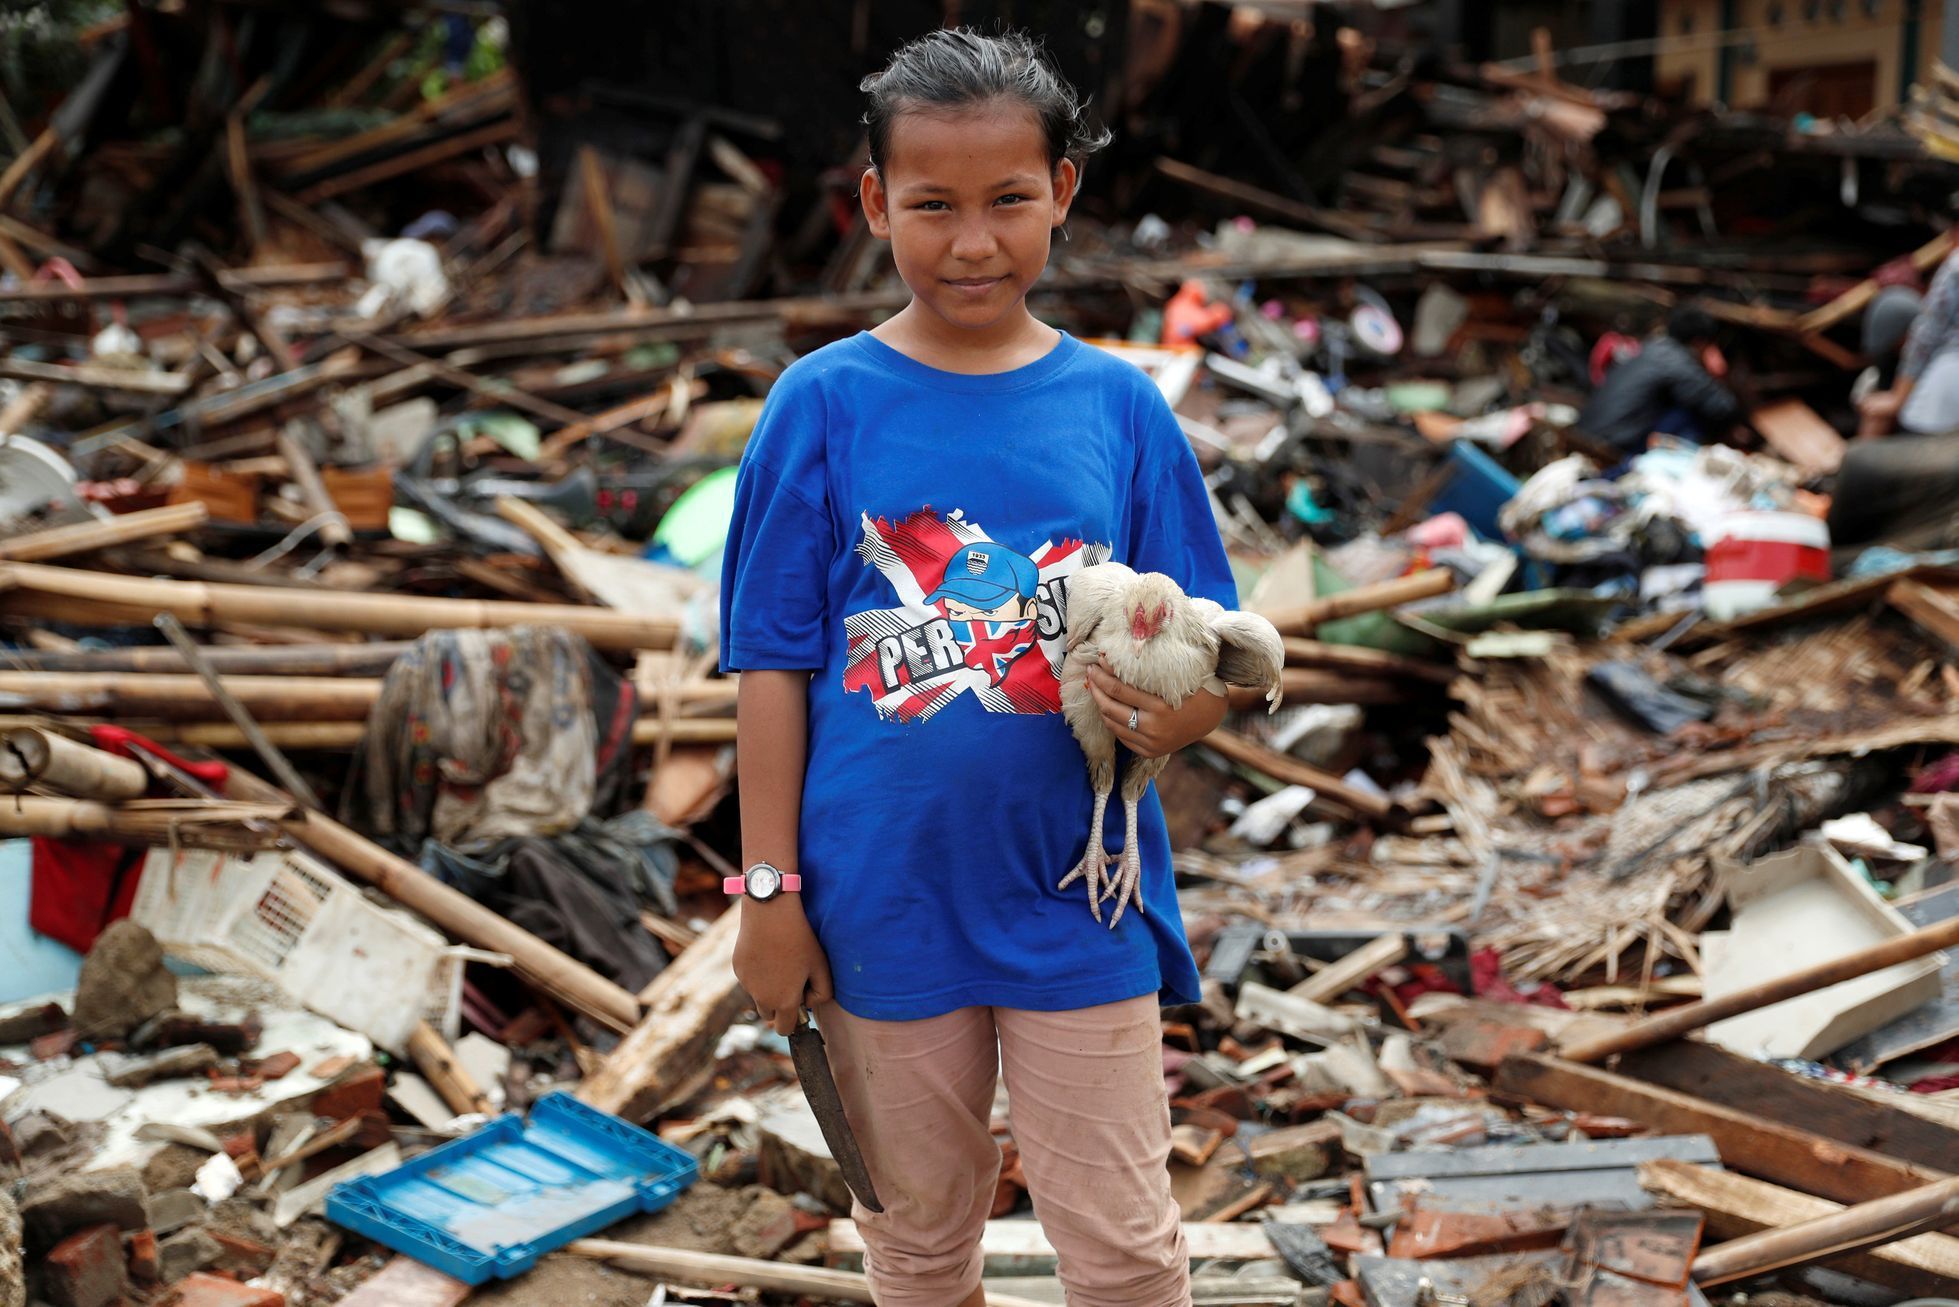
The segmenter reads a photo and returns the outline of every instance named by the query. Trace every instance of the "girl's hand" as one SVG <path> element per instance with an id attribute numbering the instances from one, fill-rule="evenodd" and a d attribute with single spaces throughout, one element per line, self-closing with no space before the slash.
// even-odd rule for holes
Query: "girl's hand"
<path id="1" fill-rule="evenodd" d="M 785 1036 L 796 1031 L 803 1009 L 831 1000 L 834 991 L 827 959 L 805 915 L 799 895 L 790 893 L 766 902 L 743 898 L 738 910 L 742 913 L 733 961 L 734 971 L 763 1021 Z"/>
<path id="2" fill-rule="evenodd" d="M 1090 666 L 1085 683 L 1099 706 L 1103 720 L 1116 738 L 1140 758 L 1161 758 L 1209 735 L 1222 721 L 1228 709 L 1226 698 L 1201 689 L 1186 698 L 1176 709 L 1163 700 L 1121 682 L 1101 664 Z M 1136 729 L 1129 729 L 1132 711 L 1136 717 Z"/>

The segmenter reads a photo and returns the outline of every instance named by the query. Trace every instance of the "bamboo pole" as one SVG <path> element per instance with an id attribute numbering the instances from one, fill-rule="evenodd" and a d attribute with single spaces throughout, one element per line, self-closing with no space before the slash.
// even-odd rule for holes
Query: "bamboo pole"
<path id="1" fill-rule="evenodd" d="M 679 1279 L 710 1286 L 735 1284 L 764 1291 L 858 1303 L 874 1303 L 867 1277 L 860 1273 L 680 1249 L 597 1239 L 577 1239 L 566 1250 L 578 1256 L 609 1262 L 625 1270 L 653 1277 Z M 989 1291 L 984 1295 L 988 1307 L 1043 1307 L 1036 1300 Z"/>
<path id="2" fill-rule="evenodd" d="M 1907 1237 L 1925 1231 L 1959 1225 L 1959 1176 L 1886 1196 L 1790 1226 L 1769 1228 L 1723 1242 L 1699 1253 L 1692 1265 L 1692 1278 L 1698 1285 L 1713 1286 Z"/>
<path id="3" fill-rule="evenodd" d="M 314 515 L 325 519 L 320 528 L 320 539 L 329 545 L 342 548 L 352 543 L 353 536 L 345 515 L 341 513 L 326 487 L 317 464 L 301 440 L 283 428 L 275 438 L 275 447 L 286 462 L 289 476 L 301 495 L 302 500 Z"/>
<path id="4" fill-rule="evenodd" d="M 147 624 L 159 610 L 170 612 L 190 626 L 241 623 L 407 636 L 444 628 L 501 628 L 525 625 L 556 625 L 578 633 L 599 649 L 619 651 L 672 647 L 679 625 L 675 618 L 641 616 L 595 607 L 398 595 L 351 594 L 318 590 L 138 578 L 27 563 L 0 563 L 0 608 L 7 612 L 35 617 L 72 618 L 78 600 L 85 612 L 126 614 L 129 624 Z"/>
<path id="5" fill-rule="evenodd" d="M 1329 644 L 1303 637 L 1289 636 L 1282 638 L 1287 666 L 1329 668 L 1370 676 L 1405 677 L 1449 684 L 1459 673 L 1451 664 L 1418 659 L 1361 646 Z"/>
<path id="6" fill-rule="evenodd" d="M 459 1115 L 472 1113 L 494 1115 L 495 1110 L 489 1097 L 477 1083 L 467 1068 L 458 1060 L 449 1044 L 426 1022 L 420 1022 L 410 1035 L 407 1051 L 446 1105 Z"/>
<path id="7" fill-rule="evenodd" d="M 24 726 L 10 728 L 0 735 L 0 788 L 19 794 L 35 783 L 74 797 L 107 800 L 139 799 L 148 789 L 148 772 L 134 759 L 116 756 L 41 727 Z"/>
<path id="8" fill-rule="evenodd" d="M 188 502 L 123 515 L 104 520 L 63 526 L 21 535 L 0 542 L 0 561 L 36 562 L 193 530 L 208 522 L 209 508 L 201 502 Z"/>
<path id="9" fill-rule="evenodd" d="M 1387 799 L 1349 784 L 1340 778 L 1221 728 L 1214 731 L 1201 742 L 1232 761 L 1246 765 L 1283 783 L 1301 785 L 1314 790 L 1317 794 L 1346 806 L 1364 818 L 1377 823 L 1385 821 L 1394 815 L 1394 805 Z"/>
<path id="10" fill-rule="evenodd" d="M 217 714 L 220 710 L 207 685 L 196 675 L 89 672 L 0 671 L 0 694 L 15 695 L 24 708 L 50 712 L 98 712 L 129 716 L 179 717 Z M 378 698 L 381 680 L 267 676 L 227 676 L 225 685 L 254 715 L 272 720 L 310 722 L 364 721 Z"/>
<path id="11" fill-rule="evenodd" d="M 1354 615 L 1393 607 L 1450 592 L 1455 586 L 1454 574 L 1443 568 L 1434 568 L 1370 586 L 1360 587 L 1290 608 L 1263 613 L 1282 634 L 1307 632 L 1323 623 Z"/>
<path id="12" fill-rule="evenodd" d="M 395 660 L 414 646 L 412 641 L 380 641 L 361 644 L 325 644 L 274 646 L 208 646 L 202 652 L 214 669 L 228 677 L 259 675 L 281 677 L 376 677 L 386 672 Z M 43 672 L 98 673 L 185 673 L 188 668 L 180 652 L 168 645 L 67 652 L 11 652 L 8 661 L 23 670 Z"/>
<path id="13" fill-rule="evenodd" d="M 274 820 L 288 813 L 290 806 L 282 803 L 155 800 L 118 805 L 64 797 L 10 796 L 0 803 L 0 834 L 9 837 L 40 836 L 51 838 L 105 838 L 137 843 L 231 850 L 254 850 L 274 847 L 278 836 L 246 830 L 245 822 Z"/>
<path id="14" fill-rule="evenodd" d="M 273 721 L 260 724 L 266 739 L 281 749 L 296 750 L 347 751 L 358 747 L 367 729 L 362 721 Z M 673 744 L 731 744 L 737 735 L 734 718 L 686 718 L 666 720 L 645 716 L 634 723 L 632 741 L 637 748 L 667 741 Z M 128 723 L 159 744 L 194 746 L 218 750 L 238 750 L 250 747 L 242 732 L 228 722 L 149 721 Z"/>
<path id="15" fill-rule="evenodd" d="M 19 710 L 157 718 L 189 722 L 216 720 L 222 711 L 200 678 L 174 673 L 123 674 L 98 672 L 0 671 L 0 695 L 8 695 Z M 308 724 L 363 723 L 379 698 L 382 680 L 369 678 L 225 676 L 224 685 L 261 723 Z M 733 705 L 738 684 L 732 680 L 693 682 L 674 691 L 677 707 L 688 716 L 677 720 L 674 741 L 732 739 L 712 718 L 695 715 L 723 710 Z M 648 744 L 666 736 L 654 728 L 635 738 Z M 649 722 L 658 705 L 649 699 L 640 702 Z"/>
<path id="16" fill-rule="evenodd" d="M 1595 1063 L 1615 1055 L 1665 1042 L 1714 1023 L 1952 947 L 1959 947 L 1959 916 L 1868 947 L 1716 998 L 1685 1004 L 1558 1052 L 1560 1057 L 1570 1062 Z"/>
<path id="17" fill-rule="evenodd" d="M 293 810 L 287 796 L 251 772 L 235 770 L 227 788 L 242 797 L 281 803 L 279 825 L 290 837 L 327 862 L 371 884 L 397 902 L 417 912 L 464 943 L 510 956 L 519 972 L 550 995 L 621 1033 L 631 1029 L 639 1018 L 639 1004 L 632 994 L 515 924 L 326 815 Z"/>

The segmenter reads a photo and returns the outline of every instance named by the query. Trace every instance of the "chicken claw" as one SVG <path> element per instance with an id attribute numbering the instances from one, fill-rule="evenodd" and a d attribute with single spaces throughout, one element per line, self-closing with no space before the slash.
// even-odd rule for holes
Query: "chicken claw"
<path id="1" fill-rule="evenodd" d="M 1138 843 L 1138 807 L 1140 796 L 1132 798 L 1125 794 L 1126 839 L 1121 859 L 1121 873 L 1109 882 L 1102 897 L 1115 899 L 1116 905 L 1109 924 L 1112 931 L 1119 922 L 1129 903 L 1134 902 L 1139 915 L 1145 915 L 1146 911 L 1140 886 L 1141 858 Z"/>
<path id="2" fill-rule="evenodd" d="M 1097 840 L 1089 845 L 1082 858 L 1057 885 L 1057 889 L 1065 889 L 1079 878 L 1087 879 L 1089 906 L 1096 923 L 1103 921 L 1099 902 L 1111 892 L 1117 880 L 1108 874 L 1108 866 L 1118 861 L 1118 856 L 1107 853 Z"/>
<path id="3" fill-rule="evenodd" d="M 1105 791 L 1096 793 L 1088 843 L 1082 858 L 1058 884 L 1057 889 L 1065 889 L 1078 878 L 1086 879 L 1091 912 L 1097 924 L 1101 922 L 1100 901 L 1107 887 L 1113 883 L 1107 873 L 1108 865 L 1114 860 L 1104 849 L 1102 830 L 1109 794 Z"/>

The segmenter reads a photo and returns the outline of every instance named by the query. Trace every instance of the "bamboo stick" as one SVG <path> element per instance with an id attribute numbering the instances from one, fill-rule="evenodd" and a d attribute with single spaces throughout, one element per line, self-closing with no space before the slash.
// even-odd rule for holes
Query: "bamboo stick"
<path id="1" fill-rule="evenodd" d="M 1681 1005 L 1613 1032 L 1560 1050 L 1559 1056 L 1570 1062 L 1595 1063 L 1618 1054 L 1664 1042 L 1714 1023 L 1952 947 L 1959 947 L 1959 916 L 1868 947 L 1716 998 Z"/>
<path id="2" fill-rule="evenodd" d="M 1287 609 L 1263 613 L 1282 634 L 1306 632 L 1323 623 L 1354 615 L 1388 608 L 1450 592 L 1455 586 L 1454 574 L 1443 568 L 1434 568 L 1370 586 L 1360 587 Z"/>
<path id="3" fill-rule="evenodd" d="M 472 1113 L 494 1115 L 494 1108 L 489 1097 L 476 1082 L 470 1072 L 456 1057 L 452 1048 L 427 1022 L 417 1024 L 409 1039 L 408 1052 L 429 1082 L 450 1109 L 460 1115 Z"/>
<path id="4" fill-rule="evenodd" d="M 136 843 L 230 850 L 255 850 L 275 847 L 277 835 L 256 833 L 244 827 L 247 821 L 273 821 L 290 811 L 289 804 L 195 800 L 149 800 L 119 805 L 63 797 L 11 796 L 0 804 L 0 834 L 9 837 L 40 836 L 51 838 L 104 838 Z"/>
<path id="5" fill-rule="evenodd" d="M 215 714 L 220 711 L 208 687 L 196 675 L 81 672 L 0 671 L 0 694 L 17 695 L 25 707 L 48 712 L 99 712 L 127 716 L 178 717 Z M 227 688 L 257 716 L 279 721 L 364 721 L 378 697 L 381 681 L 372 679 L 239 676 L 226 678 Z"/>
<path id="6" fill-rule="evenodd" d="M 653 1277 L 679 1279 L 712 1286 L 735 1284 L 766 1291 L 831 1300 L 864 1303 L 874 1302 L 867 1277 L 860 1273 L 673 1248 L 597 1239 L 579 1239 L 570 1244 L 566 1251 L 578 1256 L 610 1262 L 625 1270 Z M 1043 1307 L 1034 1299 L 988 1291 L 984 1298 L 989 1307 Z"/>
<path id="7" fill-rule="evenodd" d="M 1766 1229 L 1721 1243 L 1700 1253 L 1692 1263 L 1692 1277 L 1696 1284 L 1714 1286 L 1925 1232 L 1959 1224 L 1959 1176 L 1866 1202 L 1795 1225 Z"/>
<path id="8" fill-rule="evenodd" d="M 377 677 L 386 671 L 398 657 L 414 646 L 412 641 L 380 641 L 361 644 L 330 644 L 278 646 L 209 646 L 203 653 L 214 669 L 229 677 L 257 675 L 287 677 Z M 24 671 L 81 673 L 183 673 L 188 669 L 182 655 L 170 646 L 10 654 L 9 661 Z"/>
<path id="9" fill-rule="evenodd" d="M 158 611 L 169 611 L 191 626 L 232 622 L 406 636 L 447 628 L 500 628 L 527 625 L 557 625 L 580 634 L 599 649 L 620 651 L 672 647 L 679 626 L 676 618 L 639 616 L 595 607 L 394 595 L 364 595 L 305 589 L 138 578 L 27 563 L 0 563 L 0 608 L 21 615 L 59 618 L 79 611 L 126 613 L 129 624 L 148 623 Z"/>
<path id="10" fill-rule="evenodd" d="M 0 670 L 0 694 L 13 696 L 19 707 L 33 711 L 149 716 L 179 720 L 211 720 L 221 714 L 216 701 L 200 677 L 185 674 Z M 365 677 L 315 677 L 227 674 L 223 684 L 254 716 L 269 722 L 307 723 L 364 722 L 378 699 L 383 680 Z M 694 714 L 724 709 L 734 703 L 739 683 L 732 679 L 693 682 L 676 688 L 673 696 L 683 712 Z M 643 700 L 640 710 L 650 715 L 658 705 Z M 724 738 L 712 729 L 703 738 Z"/>
<path id="11" fill-rule="evenodd" d="M 294 810 L 285 794 L 252 773 L 237 769 L 229 781 L 228 790 L 242 797 L 281 803 L 279 826 L 294 840 L 333 865 L 369 883 L 464 943 L 510 956 L 516 969 L 548 994 L 613 1029 L 625 1033 L 639 1018 L 639 1004 L 633 995 L 551 945 L 347 827 L 320 813 Z"/>
<path id="12" fill-rule="evenodd" d="M 1394 815 L 1394 805 L 1387 799 L 1349 784 L 1340 778 L 1221 728 L 1214 731 L 1201 742 L 1232 761 L 1246 765 L 1286 784 L 1298 784 L 1314 790 L 1317 794 L 1342 804 L 1368 820 L 1379 823 Z"/>
<path id="13" fill-rule="evenodd" d="M 314 515 L 328 518 L 320 527 L 320 538 L 330 546 L 345 547 L 352 542 L 353 537 L 345 515 L 341 513 L 326 487 L 317 464 L 311 454 L 297 437 L 282 428 L 275 438 L 275 447 L 286 462 L 289 477 L 298 489 L 303 501 Z"/>
<path id="14" fill-rule="evenodd" d="M 345 751 L 357 748 L 367 729 L 362 721 L 273 721 L 260 725 L 265 737 L 281 749 L 300 750 Z M 714 744 L 733 743 L 737 727 L 733 718 L 686 718 L 667 720 L 649 717 L 634 722 L 632 741 L 635 746 L 651 746 L 664 740 L 676 744 Z M 144 722 L 137 728 L 156 742 L 234 751 L 250 746 L 240 731 L 228 722 Z"/>
<path id="15" fill-rule="evenodd" d="M 148 790 L 148 772 L 134 759 L 119 757 L 41 727 L 12 727 L 0 735 L 0 788 L 19 794 L 35 783 L 74 797 L 107 800 L 126 800 L 140 798 Z"/>
<path id="16" fill-rule="evenodd" d="M 35 532 L 0 541 L 0 561 L 36 562 L 193 530 L 209 521 L 209 508 L 201 502 L 186 502 L 91 522 L 68 525 Z"/>
<path id="17" fill-rule="evenodd" d="M 309 808 L 322 811 L 324 806 L 305 780 L 263 732 L 250 713 L 227 688 L 219 676 L 202 658 L 200 650 L 178 619 L 173 614 L 163 613 L 155 618 L 154 624 L 189 662 L 209 693 L 286 790 Z"/>

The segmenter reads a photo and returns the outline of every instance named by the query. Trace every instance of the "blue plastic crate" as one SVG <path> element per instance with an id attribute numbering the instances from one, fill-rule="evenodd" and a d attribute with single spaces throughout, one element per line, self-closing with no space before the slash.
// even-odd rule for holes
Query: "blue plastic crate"
<path id="1" fill-rule="evenodd" d="M 472 1285 L 525 1272 L 542 1255 L 636 1213 L 656 1211 L 668 1205 L 699 1177 L 696 1159 L 644 1130 L 559 1092 L 537 1101 L 527 1121 L 515 1115 L 502 1116 L 468 1137 L 444 1144 L 386 1173 L 337 1184 L 326 1201 L 328 1219 Z"/>

